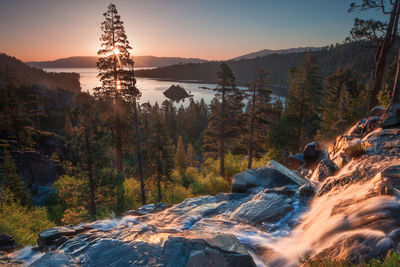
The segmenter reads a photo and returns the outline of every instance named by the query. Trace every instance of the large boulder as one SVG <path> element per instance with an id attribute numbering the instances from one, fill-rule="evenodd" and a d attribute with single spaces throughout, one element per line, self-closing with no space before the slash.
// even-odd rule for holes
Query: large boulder
<path id="1" fill-rule="evenodd" d="M 321 155 L 322 152 L 318 143 L 319 142 L 314 141 L 306 145 L 306 146 L 303 152 L 304 158 L 304 160 L 307 166 L 311 166 L 313 165 L 320 159 Z"/>
<path id="2" fill-rule="evenodd" d="M 179 266 L 195 267 L 199 266 L 210 267 L 218 266 L 225 267 L 255 267 L 256 265 L 251 257 L 243 246 L 235 236 L 226 234 L 200 232 L 192 236 L 190 235 L 171 237 L 165 242 L 163 250 L 165 267 L 181 267 Z"/>
<path id="3" fill-rule="evenodd" d="M 40 248 L 44 250 L 47 250 L 52 247 L 57 247 L 68 240 L 68 239 L 93 228 L 86 226 L 76 226 L 74 227 L 70 226 L 66 226 L 64 227 L 57 227 L 51 228 L 41 232 L 39 232 L 38 237 L 37 243 Z"/>
<path id="4" fill-rule="evenodd" d="M 258 225 L 262 223 L 276 223 L 282 218 L 290 211 L 294 208 L 291 205 L 292 201 L 287 195 L 278 193 L 270 193 L 266 192 L 262 192 L 255 195 L 252 200 L 247 202 L 243 204 L 236 210 L 231 214 L 230 218 L 236 220 L 243 221 L 251 224 Z"/>
<path id="5" fill-rule="evenodd" d="M 53 252 L 47 252 L 47 253 L 31 264 L 28 266 L 33 267 L 39 267 L 43 266 L 50 267 L 56 267 L 65 266 L 76 267 L 80 266 L 79 261 L 79 260 L 68 254 L 59 253 Z"/>
<path id="6" fill-rule="evenodd" d="M 3 251 L 7 253 L 11 252 L 19 248 L 19 247 L 12 237 L 11 237 L 8 235 L 4 234 L 0 234 L 0 251 Z"/>
<path id="7" fill-rule="evenodd" d="M 232 192 L 241 193 L 256 193 L 268 188 L 280 187 L 288 185 L 296 185 L 300 186 L 308 182 L 307 180 L 301 177 L 294 172 L 275 161 L 271 160 L 267 165 L 254 169 L 250 169 L 234 176 L 232 182 Z"/>
<path id="8" fill-rule="evenodd" d="M 304 185 L 299 188 L 299 196 L 307 199 L 314 196 L 315 195 L 317 191 L 317 187 L 312 183 L 309 183 Z"/>
<path id="9" fill-rule="evenodd" d="M 321 182 L 327 177 L 331 176 L 332 175 L 339 169 L 334 162 L 328 159 L 325 159 L 321 160 L 314 172 L 311 179 L 312 181 Z"/>
<path id="10" fill-rule="evenodd" d="M 381 127 L 385 129 L 388 128 L 394 127 L 395 126 L 400 125 L 400 113 L 396 114 L 394 114 L 389 116 L 382 122 Z"/>
<path id="11" fill-rule="evenodd" d="M 385 111 L 385 107 L 383 106 L 374 106 L 376 107 L 372 108 L 368 116 L 371 117 L 379 117 L 383 115 Z"/>
<path id="12" fill-rule="evenodd" d="M 297 170 L 302 166 L 305 164 L 304 157 L 303 153 L 301 153 L 294 155 L 290 155 L 288 158 L 288 160 L 289 168 L 293 170 Z"/>

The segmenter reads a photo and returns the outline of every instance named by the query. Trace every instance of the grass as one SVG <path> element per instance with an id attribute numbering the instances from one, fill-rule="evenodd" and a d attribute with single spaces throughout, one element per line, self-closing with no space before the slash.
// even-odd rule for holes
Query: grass
<path id="1" fill-rule="evenodd" d="M 400 253 L 398 252 L 393 253 L 388 253 L 384 260 L 377 259 L 373 259 L 367 263 L 355 264 L 348 260 L 340 260 L 320 259 L 305 259 L 299 260 L 303 267 L 400 267 Z"/>

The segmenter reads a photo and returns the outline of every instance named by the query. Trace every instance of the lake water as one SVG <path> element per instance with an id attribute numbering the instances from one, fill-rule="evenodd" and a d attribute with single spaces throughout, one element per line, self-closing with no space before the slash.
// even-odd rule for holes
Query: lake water
<path id="1" fill-rule="evenodd" d="M 142 96 L 139 102 L 144 103 L 149 101 L 152 105 L 156 102 L 161 103 L 167 99 L 163 93 L 166 90 L 173 84 L 179 85 L 186 89 L 193 97 L 195 101 L 200 101 L 202 98 L 208 105 L 216 94 L 211 90 L 203 89 L 204 87 L 212 89 L 217 86 L 214 84 L 180 82 L 164 81 L 147 78 L 136 78 L 137 82 L 137 88 L 142 92 Z M 96 68 L 46 68 L 43 70 L 50 72 L 74 72 L 80 74 L 80 80 L 82 91 L 92 93 L 94 88 L 102 85 L 97 77 L 98 71 Z M 189 101 L 185 99 L 183 103 L 184 106 L 188 105 Z M 281 100 L 284 104 L 284 97 L 281 97 Z M 240 87 L 238 88 L 244 89 L 244 87 Z"/>

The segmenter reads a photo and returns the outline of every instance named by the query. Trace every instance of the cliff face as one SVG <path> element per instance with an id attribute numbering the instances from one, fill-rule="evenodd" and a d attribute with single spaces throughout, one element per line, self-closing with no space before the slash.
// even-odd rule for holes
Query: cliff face
<path id="1" fill-rule="evenodd" d="M 290 170 L 275 162 L 258 169 L 247 171 L 236 176 L 233 181 L 233 189 L 236 193 L 200 197 L 186 200 L 180 204 L 170 207 L 161 204 L 145 206 L 138 210 L 126 213 L 122 218 L 92 222 L 74 227 L 61 227 L 50 229 L 39 234 L 38 244 L 40 252 L 33 253 L 33 257 L 24 258 L 27 263 L 36 260 L 31 266 L 43 266 L 55 261 L 70 265 L 94 266 L 101 265 L 166 266 L 297 266 L 299 257 L 325 257 L 340 259 L 349 258 L 356 263 L 386 254 L 389 249 L 396 249 L 400 239 L 400 124 L 384 129 L 380 128 L 381 122 L 379 117 L 372 117 L 358 123 L 346 135 L 340 136 L 325 151 L 316 143 L 309 144 L 303 153 L 292 159 L 292 165 L 297 162 L 295 171 Z M 27 254 L 26 247 L 25 251 L 14 253 L 15 259 Z M 311 180 L 301 178 L 299 173 Z"/>

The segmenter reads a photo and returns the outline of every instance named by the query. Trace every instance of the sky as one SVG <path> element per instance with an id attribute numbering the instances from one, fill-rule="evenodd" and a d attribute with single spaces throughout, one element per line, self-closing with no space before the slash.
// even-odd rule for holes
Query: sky
<path id="1" fill-rule="evenodd" d="M 193 57 L 211 60 L 223 60 L 264 49 L 278 49 L 311 46 L 323 46 L 342 42 L 347 37 L 356 16 L 363 17 L 376 16 L 376 11 L 348 14 L 349 0 L 113 0 L 124 23 L 126 33 L 133 49 L 132 55 L 141 55 Z M 110 1 L 96 0 L 0 0 L 0 51 L 16 57 L 24 61 L 53 60 L 59 58 L 74 56 L 95 56 L 100 45 L 100 23 Z"/>

